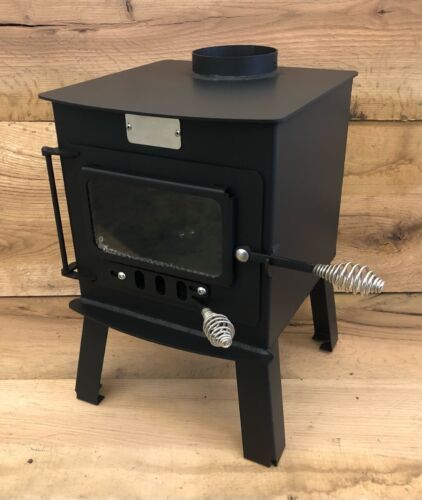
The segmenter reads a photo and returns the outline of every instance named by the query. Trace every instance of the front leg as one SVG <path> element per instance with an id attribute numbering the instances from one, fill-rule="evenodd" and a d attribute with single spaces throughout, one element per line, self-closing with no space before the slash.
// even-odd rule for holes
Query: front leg
<path id="1" fill-rule="evenodd" d="M 76 388 L 77 398 L 93 404 L 99 404 L 103 398 L 99 393 L 101 382 L 101 376 L 107 338 L 108 327 L 89 318 L 84 318 L 76 383 Z"/>
<path id="2" fill-rule="evenodd" d="M 310 294 L 314 326 L 314 334 L 313 339 L 322 342 L 320 349 L 331 352 L 334 348 L 338 339 L 338 335 L 335 303 L 333 286 L 321 278 L 313 288 Z"/>
<path id="3" fill-rule="evenodd" d="M 236 370 L 243 448 L 245 458 L 266 466 L 277 465 L 282 452 L 285 446 L 284 423 L 283 415 L 278 342 L 274 343 L 272 350 L 274 358 L 268 364 L 261 361 L 241 360 L 236 361 Z"/>

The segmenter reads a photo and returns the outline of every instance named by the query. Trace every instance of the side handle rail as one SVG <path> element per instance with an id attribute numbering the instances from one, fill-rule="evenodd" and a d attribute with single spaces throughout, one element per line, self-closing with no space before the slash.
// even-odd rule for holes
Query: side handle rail
<path id="1" fill-rule="evenodd" d="M 58 198 L 54 171 L 52 157 L 54 155 L 63 158 L 75 158 L 80 154 L 76 152 L 66 151 L 59 148 L 44 146 L 41 151 L 43 156 L 45 157 L 48 176 L 55 219 L 55 220 L 62 263 L 61 275 L 74 279 L 80 279 L 80 274 L 77 269 L 77 263 L 75 262 L 69 263 L 68 260 L 61 216 L 60 208 Z"/>

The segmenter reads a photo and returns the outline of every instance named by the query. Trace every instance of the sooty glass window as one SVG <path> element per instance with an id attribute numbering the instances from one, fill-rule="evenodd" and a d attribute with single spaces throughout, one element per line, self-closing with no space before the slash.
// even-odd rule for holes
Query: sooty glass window
<path id="1" fill-rule="evenodd" d="M 134 178 L 130 181 L 115 177 L 99 176 L 88 181 L 88 190 L 95 241 L 98 248 L 108 254 L 131 259 L 176 270 L 194 273 L 215 278 L 222 274 L 223 225 L 221 205 L 214 199 L 198 193 L 194 194 L 188 190 L 170 188 L 172 183 L 147 182 Z"/>

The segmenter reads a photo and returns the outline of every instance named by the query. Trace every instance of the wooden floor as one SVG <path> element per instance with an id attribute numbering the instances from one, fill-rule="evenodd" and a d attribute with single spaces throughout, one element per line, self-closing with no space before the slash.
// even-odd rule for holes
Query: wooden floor
<path id="1" fill-rule="evenodd" d="M 420 297 L 409 294 L 405 300 L 392 294 L 355 304 L 361 315 L 353 314 L 353 297 L 338 296 L 341 338 L 335 352 L 331 354 L 320 352 L 310 337 L 309 309 L 305 307 L 280 339 L 285 410 L 287 446 L 278 468 L 268 469 L 243 460 L 242 453 L 234 371 L 231 363 L 190 354 L 150 344 L 116 332 L 110 334 L 104 370 L 103 391 L 106 399 L 97 407 L 75 400 L 74 380 L 81 323 L 80 318 L 67 309 L 67 298 L 0 298 L 0 498 L 7 498 L 193 498 L 340 498 L 382 497 L 403 498 L 422 498 L 422 329 Z M 391 313 L 382 312 L 386 300 Z"/>

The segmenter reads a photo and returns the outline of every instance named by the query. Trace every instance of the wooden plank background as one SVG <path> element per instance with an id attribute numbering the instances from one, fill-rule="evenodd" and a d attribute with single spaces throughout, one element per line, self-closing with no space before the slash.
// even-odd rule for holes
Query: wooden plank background
<path id="1" fill-rule="evenodd" d="M 420 499 L 422 491 L 421 427 L 416 424 L 412 409 L 418 406 L 422 395 L 420 384 L 371 380 L 283 380 L 287 445 L 278 467 L 266 468 L 245 460 L 242 455 L 235 380 L 106 380 L 103 388 L 106 398 L 99 408 L 68 397 L 74 390 L 74 380 L 1 380 L 0 422 L 9 422 L 9 426 L 0 426 L 0 447 L 3 475 L 0 484 L 0 496 L 9 499 L 87 498 L 104 499 L 265 499 L 293 500 L 314 499 Z"/>
<path id="2" fill-rule="evenodd" d="M 165 58 L 189 59 L 191 49 L 214 44 L 249 43 L 272 45 L 279 49 L 279 62 L 283 65 L 356 69 L 360 72 L 354 86 L 352 115 L 359 119 L 392 120 L 417 120 L 422 116 L 422 78 L 421 57 L 422 3 L 418 0 L 309 0 L 305 2 L 293 2 L 289 0 L 267 0 L 258 2 L 249 0 L 186 0 L 182 2 L 145 0 L 62 0 L 19 0 L 0 0 L 0 120 L 51 120 L 49 104 L 37 100 L 37 94 L 42 91 Z"/>
<path id="3" fill-rule="evenodd" d="M 422 268 L 420 264 L 422 251 L 422 123 L 368 122 L 360 123 L 352 122 L 349 133 L 338 248 L 338 259 L 353 260 L 371 265 L 387 280 L 386 290 L 392 292 L 411 292 L 422 291 Z M 41 145 L 56 145 L 54 126 L 51 122 L 1 122 L 0 127 L 0 209 L 1 217 L 0 240 L 0 296 L 27 295 L 60 295 L 77 293 L 77 282 L 63 278 L 59 274 L 60 263 L 44 159 L 40 155 Z M 60 192 L 63 202 L 63 188 Z"/>
<path id="4" fill-rule="evenodd" d="M 283 395 L 287 445 L 278 467 L 269 469 L 243 459 L 235 383 L 232 363 L 159 346 L 114 331 L 110 332 L 103 374 L 102 392 L 106 397 L 99 407 L 75 400 L 74 385 L 81 318 L 67 308 L 67 297 L 3 298 L 0 326 L 0 458 L 0 498 L 195 498 L 274 498 L 288 500 L 310 498 L 422 498 L 422 448 L 420 360 L 422 355 L 422 326 L 417 315 L 421 308 L 421 294 L 387 294 L 374 298 L 338 297 L 341 337 L 334 353 L 321 352 L 311 338 L 310 311 L 307 303 L 280 339 Z"/>
<path id="5" fill-rule="evenodd" d="M 310 305 L 306 301 L 280 339 L 282 375 L 284 379 L 388 379 L 415 380 L 420 378 L 422 353 L 422 326 L 419 314 L 422 308 L 422 294 L 388 294 L 377 297 L 356 298 L 342 293 L 337 298 L 337 306 L 341 336 L 334 354 L 320 352 L 317 344 L 311 340 L 312 332 Z M 78 354 L 82 321 L 80 316 L 67 308 L 69 297 L 1 298 L 0 349 L 2 360 L 0 367 L 0 379 L 74 379 Z M 157 379 L 202 378 L 223 379 L 235 377 L 233 362 L 167 348 L 113 331 L 109 335 L 103 374 L 104 379 Z"/>
<path id="6" fill-rule="evenodd" d="M 0 0 L 0 496 L 5 498 L 90 497 L 198 498 L 213 497 L 331 498 L 422 498 L 422 459 L 420 414 L 422 341 L 422 0 L 182 0 Z M 82 319 L 67 308 L 68 296 L 78 293 L 76 282 L 62 278 L 45 165 L 40 155 L 41 145 L 56 145 L 50 105 L 37 99 L 38 92 L 166 58 L 189 59 L 193 48 L 222 43 L 257 43 L 278 47 L 280 65 L 353 69 L 360 72 L 354 82 L 337 257 L 369 264 L 387 280 L 386 293 L 377 297 L 336 296 L 340 338 L 334 354 L 322 353 L 310 338 L 312 330 L 309 302 L 305 302 L 280 339 L 287 446 L 279 467 L 267 470 L 242 459 L 233 363 L 149 344 L 114 331 L 110 332 L 104 370 L 103 391 L 107 397 L 99 409 L 73 399 L 74 380 Z M 60 202 L 66 204 L 58 174 Z"/>
<path id="7" fill-rule="evenodd" d="M 303 3 L 284 0 L 266 0 L 262 2 L 214 0 L 176 2 L 172 0 L 75 0 L 0 0 L 0 211 L 0 296 L 31 296 L 70 295 L 78 292 L 75 282 L 61 278 L 57 244 L 44 164 L 39 152 L 42 145 L 56 143 L 50 105 L 37 99 L 38 92 L 164 58 L 189 58 L 192 48 L 219 43 L 257 43 L 277 46 L 281 65 L 357 69 L 360 75 L 355 80 L 349 133 L 337 259 L 349 259 L 371 265 L 386 279 L 386 292 L 403 293 L 422 292 L 422 182 L 421 112 L 422 108 L 422 2 L 418 0 L 309 0 Z"/>

